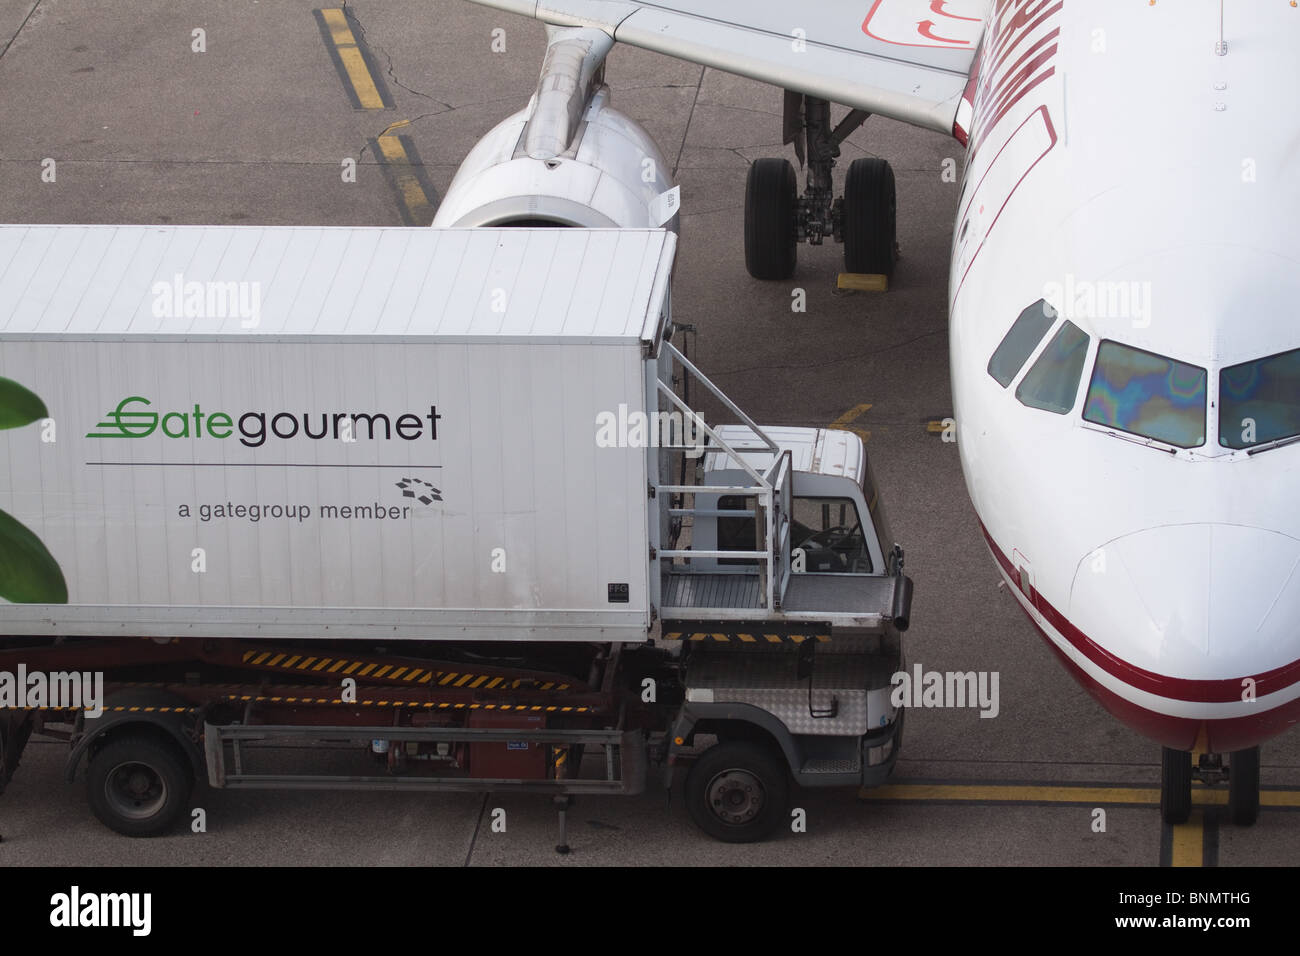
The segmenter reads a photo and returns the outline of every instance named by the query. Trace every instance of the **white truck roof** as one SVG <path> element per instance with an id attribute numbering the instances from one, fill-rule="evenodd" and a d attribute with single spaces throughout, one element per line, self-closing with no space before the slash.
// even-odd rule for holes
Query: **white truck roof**
<path id="1" fill-rule="evenodd" d="M 0 225 L 0 339 L 45 337 L 221 339 L 307 337 L 322 339 L 399 341 L 435 337 L 443 341 L 655 341 L 677 238 L 666 230 L 488 229 L 443 229 L 399 227 Z M 256 307 L 256 322 L 231 306 L 231 298 Z"/>
<path id="2" fill-rule="evenodd" d="M 791 467 L 795 472 L 841 476 L 860 482 L 865 459 L 864 447 L 860 436 L 843 430 L 780 426 L 768 426 L 762 430 L 783 449 L 791 451 Z M 753 468 L 766 468 L 771 460 L 771 453 L 747 425 L 718 425 L 715 430 L 720 437 L 745 458 Z M 705 456 L 706 472 L 737 470 L 735 463 L 724 452 L 710 451 Z"/>

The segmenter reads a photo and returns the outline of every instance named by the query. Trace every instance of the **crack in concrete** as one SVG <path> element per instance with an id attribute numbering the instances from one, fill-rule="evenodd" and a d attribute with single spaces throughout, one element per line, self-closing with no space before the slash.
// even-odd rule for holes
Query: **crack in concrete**
<path id="1" fill-rule="evenodd" d="M 15 32 L 5 44 L 3 50 L 0 50 L 0 58 L 3 58 L 13 44 L 34 15 L 41 4 L 42 0 L 36 0 L 32 7 Z"/>
<path id="2" fill-rule="evenodd" d="M 362 23 L 355 7 L 349 7 L 345 0 L 341 6 L 345 12 L 345 16 L 349 14 L 361 34 L 361 39 L 369 49 L 373 50 L 383 55 L 387 61 L 386 75 L 395 85 L 412 94 L 432 101 L 442 106 L 444 111 L 450 111 L 456 108 L 431 95 L 415 89 L 402 82 L 396 75 L 392 56 L 382 47 L 370 40 L 366 29 Z"/>

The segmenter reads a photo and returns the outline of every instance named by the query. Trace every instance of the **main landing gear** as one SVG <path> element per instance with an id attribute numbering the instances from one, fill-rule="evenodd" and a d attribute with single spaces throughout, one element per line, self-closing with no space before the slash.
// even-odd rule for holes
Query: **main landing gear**
<path id="1" fill-rule="evenodd" d="M 801 164 L 807 162 L 807 189 L 800 197 L 794 167 L 787 159 L 761 158 L 750 167 L 746 186 L 744 238 L 747 271 L 757 279 L 784 280 L 794 276 L 797 242 L 820 245 L 827 236 L 844 243 L 845 272 L 891 277 L 898 254 L 896 235 L 896 195 L 894 175 L 888 162 L 875 158 L 854 159 L 847 172 L 844 195 L 836 200 L 833 194 L 832 171 L 843 140 L 866 120 L 868 112 L 853 109 L 834 129 L 830 123 L 830 102 L 786 91 L 784 117 L 784 143 L 793 144 Z"/>
<path id="2" fill-rule="evenodd" d="M 1257 819 L 1260 802 L 1260 750 L 1257 746 L 1228 754 L 1228 762 L 1225 768 L 1222 754 L 1201 754 L 1197 767 L 1193 768 L 1191 753 L 1165 747 L 1162 751 L 1161 811 L 1164 822 L 1175 825 L 1186 822 L 1191 812 L 1193 777 L 1211 785 L 1227 780 L 1229 788 L 1229 817 L 1235 825 L 1251 826 Z"/>

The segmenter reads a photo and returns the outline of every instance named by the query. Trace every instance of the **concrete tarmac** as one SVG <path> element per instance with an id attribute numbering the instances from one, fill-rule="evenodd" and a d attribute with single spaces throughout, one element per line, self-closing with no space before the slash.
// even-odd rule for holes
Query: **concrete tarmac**
<path id="1" fill-rule="evenodd" d="M 985 720 L 974 710 L 912 710 L 892 789 L 862 799 L 850 791 L 796 793 L 808 827 L 758 846 L 718 845 L 694 829 L 676 791 L 633 798 L 582 798 L 571 815 L 571 856 L 556 856 L 550 800 L 522 795 L 195 792 L 194 803 L 206 811 L 207 832 L 133 841 L 101 828 L 86 808 L 82 784 L 62 781 L 63 744 L 35 740 L 0 806 L 0 865 L 521 865 L 1154 865 L 1162 860 L 1290 866 L 1300 855 L 1300 739 L 1294 732 L 1264 746 L 1262 779 L 1273 798 L 1254 828 L 1234 828 L 1212 807 L 1183 828 L 1163 828 L 1150 798 L 1159 782 L 1159 748 L 1113 720 L 1069 677 L 1004 592 L 966 494 L 956 448 L 926 428 L 951 413 L 946 306 L 949 247 L 957 199 L 961 146 L 950 138 L 874 117 L 846 141 L 838 175 L 858 156 L 886 157 L 897 175 L 900 263 L 889 293 L 836 294 L 842 248 L 800 246 L 798 272 L 790 283 L 759 283 L 745 273 L 742 229 L 745 174 L 751 160 L 794 153 L 781 145 L 779 89 L 620 46 L 607 61 L 613 104 L 650 130 L 682 188 L 681 237 L 673 299 L 676 320 L 697 326 L 691 357 L 754 419 L 765 424 L 844 425 L 862 433 L 916 592 L 906 657 L 930 670 L 999 672 L 1000 712 Z M 409 213 L 374 142 L 387 132 L 412 145 L 429 214 L 472 144 L 530 98 L 545 47 L 541 25 L 457 0 L 367 0 L 348 4 L 387 109 L 357 108 L 329 52 L 312 4 L 295 0 L 133 0 L 0 0 L 0 222 L 399 225 Z M 806 312 L 791 311 L 796 289 L 804 292 Z M 497 808 L 505 811 L 505 832 L 491 828 Z M 355 183 L 341 175 L 349 159 L 357 162 Z M 1093 789 L 1063 794 L 1050 788 L 1064 784 Z M 1105 832 L 1096 831 L 1097 807 L 1105 810 Z"/>

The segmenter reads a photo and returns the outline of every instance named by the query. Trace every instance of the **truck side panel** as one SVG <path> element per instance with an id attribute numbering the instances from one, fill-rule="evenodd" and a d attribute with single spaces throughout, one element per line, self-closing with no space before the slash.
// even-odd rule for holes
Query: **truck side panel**
<path id="1" fill-rule="evenodd" d="M 44 440 L 42 423 L 0 431 L 0 459 L 8 462 L 0 506 L 41 540 L 67 580 L 68 604 L 7 604 L 0 613 L 0 633 L 236 637 L 384 637 L 473 640 L 643 640 L 648 624 L 645 450 L 597 446 L 597 415 L 640 408 L 645 390 L 639 343 L 570 339 L 546 342 L 338 341 L 298 338 L 257 341 L 160 341 L 140 336 L 99 339 L 44 339 L 0 342 L 0 374 L 40 397 L 57 429 L 55 441 Z"/>

